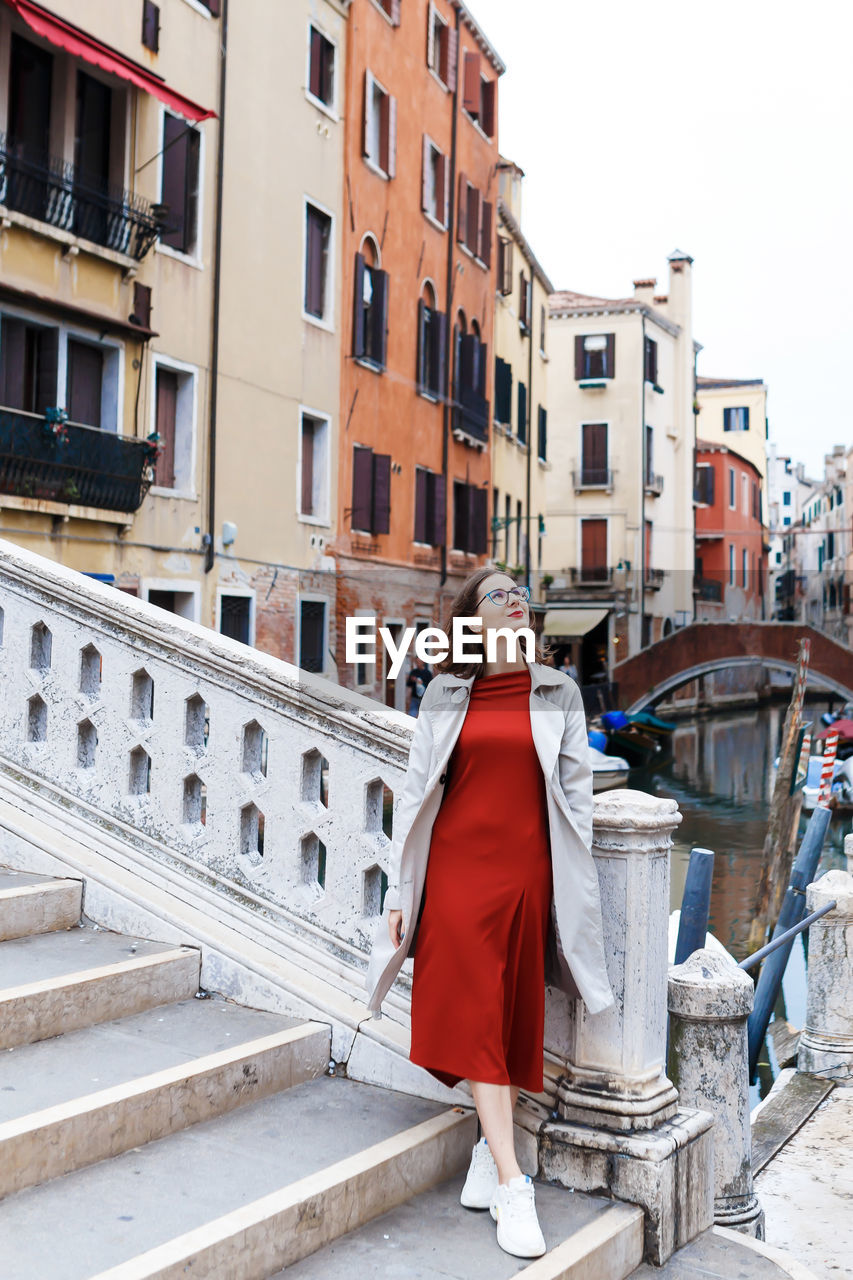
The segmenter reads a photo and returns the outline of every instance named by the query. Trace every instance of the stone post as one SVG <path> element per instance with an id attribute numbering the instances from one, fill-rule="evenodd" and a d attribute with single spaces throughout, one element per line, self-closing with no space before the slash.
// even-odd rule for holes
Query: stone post
<path id="1" fill-rule="evenodd" d="M 811 913 L 835 900 L 838 906 L 809 927 L 806 1020 L 800 1040 L 797 1065 L 799 1071 L 837 1080 L 853 1079 L 853 876 L 849 871 L 831 870 L 807 888 L 807 912 Z"/>
<path id="2" fill-rule="evenodd" d="M 716 1224 L 764 1239 L 764 1215 L 752 1186 L 747 1020 L 753 1006 L 754 983 L 729 957 L 709 949 L 698 950 L 680 965 L 671 967 L 669 975 L 670 1045 L 669 1073 L 677 1087 L 681 1102 L 708 1112 L 714 1117 L 714 1219 Z"/>
<path id="3" fill-rule="evenodd" d="M 570 1005 L 563 1036 L 552 1035 L 564 1060 L 552 1120 L 543 1123 L 539 1132 L 539 1167 L 541 1175 L 576 1189 L 608 1194 L 643 1206 L 646 1214 L 646 1257 L 657 1265 L 713 1223 L 711 1117 L 701 1110 L 680 1107 L 676 1090 L 666 1075 L 669 865 L 672 832 L 681 820 L 675 801 L 631 790 L 617 790 L 595 797 L 593 852 L 599 875 L 606 957 L 615 1006 L 591 1016 L 579 1000 Z"/>

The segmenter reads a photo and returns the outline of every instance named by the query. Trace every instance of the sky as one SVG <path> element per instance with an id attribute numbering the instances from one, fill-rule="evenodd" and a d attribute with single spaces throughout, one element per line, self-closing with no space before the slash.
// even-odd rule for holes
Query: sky
<path id="1" fill-rule="evenodd" d="M 853 77 L 850 60 L 853 14 L 851 0 L 738 0 L 471 0 L 470 8 L 507 67 L 498 91 L 500 152 L 524 169 L 522 221 L 526 237 L 555 286 L 611 298 L 631 295 L 635 277 L 657 277 L 659 292 L 668 292 L 668 256 L 676 247 L 694 257 L 693 321 L 700 375 L 765 379 L 771 443 L 822 478 L 824 456 L 836 444 L 853 445 L 853 405 L 849 388 L 853 339 Z"/>

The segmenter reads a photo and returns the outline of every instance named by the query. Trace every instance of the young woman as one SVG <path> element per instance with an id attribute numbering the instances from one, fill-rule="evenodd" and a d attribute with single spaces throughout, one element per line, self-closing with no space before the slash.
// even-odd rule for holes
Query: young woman
<path id="1" fill-rule="evenodd" d="M 598 880 L 591 854 L 592 785 L 583 705 L 577 683 L 540 661 L 527 663 L 521 643 L 512 659 L 505 637 L 497 636 L 496 661 L 485 662 L 487 631 L 531 626 L 527 591 L 506 574 L 483 568 L 470 577 L 452 603 L 444 628 L 450 637 L 454 617 L 482 618 L 482 659 L 458 667 L 450 656 L 439 664 L 422 700 L 394 829 L 385 906 L 391 957 L 379 931 L 368 971 L 369 1007 L 376 1015 L 406 955 L 413 956 L 410 1060 L 450 1087 L 468 1079 L 484 1136 L 475 1146 L 460 1202 L 468 1208 L 489 1208 L 497 1224 L 497 1244 L 516 1257 L 540 1256 L 546 1247 L 536 1216 L 533 1181 L 518 1166 L 513 1141 L 513 1110 L 520 1090 L 543 1093 L 544 982 L 583 998 L 592 1013 L 613 1003 L 604 961 Z"/>

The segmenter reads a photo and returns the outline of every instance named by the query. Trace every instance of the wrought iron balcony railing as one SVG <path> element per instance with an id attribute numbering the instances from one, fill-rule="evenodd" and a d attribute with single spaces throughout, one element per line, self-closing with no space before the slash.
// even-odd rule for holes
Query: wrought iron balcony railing
<path id="1" fill-rule="evenodd" d="M 583 467 L 572 472 L 574 490 L 577 492 L 584 489 L 605 489 L 610 492 L 613 487 L 613 471 L 607 468 Z"/>
<path id="2" fill-rule="evenodd" d="M 665 571 L 662 569 L 646 567 L 644 571 L 644 584 L 646 589 L 657 590 L 661 588 L 663 584 L 665 575 Z"/>
<path id="3" fill-rule="evenodd" d="M 140 261 L 156 241 L 160 229 L 159 208 L 131 193 L 88 177 L 64 160 L 48 157 L 38 162 L 17 153 L 16 145 L 5 133 L 0 133 L 0 205 Z"/>
<path id="4" fill-rule="evenodd" d="M 461 431 L 477 440 L 487 441 L 490 415 L 490 404 L 479 392 L 470 388 L 462 387 L 458 389 L 452 407 L 452 429 Z"/>
<path id="5" fill-rule="evenodd" d="M 715 579 L 700 577 L 694 578 L 694 595 L 702 600 L 712 602 L 722 602 L 723 592 L 722 582 Z"/>
<path id="6" fill-rule="evenodd" d="M 63 424 L 64 437 L 55 433 L 41 416 L 0 407 L 0 493 L 132 513 L 140 507 L 151 482 L 151 447 L 149 442 L 74 423 Z"/>
<path id="7" fill-rule="evenodd" d="M 596 587 L 602 587 L 610 585 L 613 579 L 613 568 L 606 566 L 584 566 L 580 567 L 572 567 L 570 571 L 573 585 Z"/>

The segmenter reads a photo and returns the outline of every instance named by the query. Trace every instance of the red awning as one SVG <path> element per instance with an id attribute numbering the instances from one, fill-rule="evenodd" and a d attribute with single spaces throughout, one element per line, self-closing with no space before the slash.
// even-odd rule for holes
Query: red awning
<path id="1" fill-rule="evenodd" d="M 167 86 L 160 77 L 30 0 L 4 0 L 36 34 L 69 53 L 103 70 L 126 80 L 162 101 L 169 109 L 190 121 L 196 123 L 215 116 L 215 112 L 202 107 Z"/>

